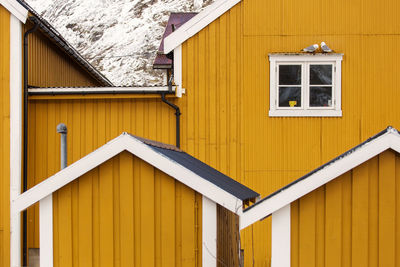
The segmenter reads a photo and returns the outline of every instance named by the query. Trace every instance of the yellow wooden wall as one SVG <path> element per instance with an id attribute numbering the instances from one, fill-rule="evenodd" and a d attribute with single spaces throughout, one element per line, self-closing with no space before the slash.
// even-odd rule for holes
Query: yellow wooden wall
<path id="1" fill-rule="evenodd" d="M 92 77 L 89 73 L 58 47 L 48 38 L 43 35 L 38 29 L 37 31 L 29 35 L 28 40 L 28 63 L 29 79 L 28 83 L 30 86 L 43 87 L 57 87 L 80 86 L 100 86 L 101 84 Z M 23 28 L 24 32 L 32 28 L 33 24 L 28 21 Z"/>
<path id="2" fill-rule="evenodd" d="M 28 187 L 31 187 L 60 170 L 60 136 L 56 131 L 56 127 L 61 121 L 68 126 L 68 164 L 73 163 L 125 131 L 140 136 L 167 143 L 175 144 L 175 118 L 171 108 L 157 99 L 95 99 L 81 100 L 30 100 L 29 112 Z M 39 247 L 38 218 L 38 206 L 28 209 L 28 247 Z M 74 195 L 78 193 L 77 189 L 72 188 Z"/>
<path id="3" fill-rule="evenodd" d="M 173 102 L 182 108 L 181 143 L 183 150 L 259 192 L 265 196 L 359 143 L 389 125 L 400 128 L 400 114 L 398 110 L 400 75 L 393 75 L 400 60 L 400 53 L 395 53 L 399 40 L 400 22 L 396 16 L 400 3 L 395 0 L 388 1 L 383 5 L 373 0 L 335 1 L 321 0 L 309 6 L 294 0 L 269 1 L 261 0 L 244 0 L 183 44 L 183 85 L 187 94 Z M 175 119 L 172 110 L 158 99 L 142 99 L 125 96 L 111 96 L 105 99 L 76 96 L 50 100 L 30 100 L 29 169 L 29 182 L 31 186 L 55 173 L 59 168 L 59 138 L 54 129 L 59 122 L 65 122 L 69 128 L 69 164 L 75 161 L 124 131 L 171 144 L 175 144 Z M 343 116 L 339 118 L 269 118 L 269 70 L 268 53 L 279 52 L 298 52 L 302 47 L 326 41 L 336 52 L 344 53 L 342 68 L 342 104 Z M 246 266 L 264 266 L 270 264 L 270 218 L 244 229 L 241 238 Z M 30 210 L 29 246 L 38 246 L 34 215 Z"/>
<path id="4" fill-rule="evenodd" d="M 400 266 L 400 155 L 394 151 L 388 150 L 299 199 L 291 204 L 291 257 L 292 267 L 335 266 L 349 267 L 362 266 L 380 266 L 391 267 Z"/>
<path id="5" fill-rule="evenodd" d="M 400 1 L 390 0 L 382 4 L 373 0 L 337 1 L 321 0 L 306 6 L 303 1 L 289 0 L 272 1 L 258 0 L 243 0 L 183 44 L 183 86 L 187 92 L 185 103 L 187 118 L 184 123 L 195 137 L 192 146 L 199 148 L 194 155 L 201 155 L 201 151 L 217 151 L 214 157 L 206 158 L 206 162 L 216 166 L 231 176 L 265 196 L 324 163 L 390 125 L 400 128 L 400 115 L 398 107 L 400 76 L 396 74 L 400 54 L 395 52 L 400 41 L 400 23 L 397 14 L 400 9 Z M 339 118 L 272 118 L 268 117 L 269 103 L 269 67 L 268 54 L 276 52 L 297 52 L 306 46 L 324 41 L 337 52 L 344 54 L 342 66 L 342 104 L 343 116 Z M 242 230 L 242 237 L 246 266 L 264 266 L 270 264 L 270 218 Z"/>
<path id="6" fill-rule="evenodd" d="M 103 266 L 201 266 L 202 196 L 191 189 L 165 174 L 128 152 L 123 152 L 99 166 L 65 187 L 59 190 L 53 195 L 54 205 L 54 265 L 58 267 L 83 266 L 81 267 Z"/>
<path id="7" fill-rule="evenodd" d="M 0 5 L 0 266 L 10 266 L 10 257 L 9 259 L 10 251 L 10 219 L 9 215 L 10 211 L 10 161 L 9 157 L 10 153 L 10 96 L 9 89 L 10 75 L 10 13 L 5 8 Z"/>

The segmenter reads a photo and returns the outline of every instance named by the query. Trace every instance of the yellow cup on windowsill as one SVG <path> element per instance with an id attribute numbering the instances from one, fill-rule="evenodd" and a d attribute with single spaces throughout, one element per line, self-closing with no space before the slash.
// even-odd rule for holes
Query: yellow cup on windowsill
<path id="1" fill-rule="evenodd" d="M 289 106 L 291 107 L 295 107 L 297 105 L 297 101 L 289 101 Z"/>

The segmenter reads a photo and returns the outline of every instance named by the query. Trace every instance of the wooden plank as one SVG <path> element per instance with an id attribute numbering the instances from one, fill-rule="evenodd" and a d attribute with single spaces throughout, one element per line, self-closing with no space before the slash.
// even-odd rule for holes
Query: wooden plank
<path id="1" fill-rule="evenodd" d="M 99 260 L 100 266 L 104 267 L 109 266 L 113 266 L 114 262 L 114 249 L 113 242 L 114 238 L 113 229 L 114 226 L 113 221 L 114 216 L 113 203 L 113 162 L 114 161 L 110 160 L 99 166 L 99 205 L 100 209 L 99 218 Z"/>
<path id="2" fill-rule="evenodd" d="M 351 205 L 352 201 L 352 180 L 351 173 L 347 172 L 337 179 L 342 179 L 342 221 L 341 245 L 342 249 L 342 256 L 341 267 L 350 267 L 352 263 L 351 261 L 352 255 L 352 249 L 351 245 L 352 241 L 351 239 L 352 237 L 351 232 L 352 234 L 352 209 Z"/>
<path id="3" fill-rule="evenodd" d="M 181 195 L 182 193 L 181 200 L 181 207 L 182 211 L 180 221 L 181 219 L 181 228 L 180 230 L 182 234 L 182 265 L 186 267 L 187 266 L 195 266 L 195 256 L 194 249 L 195 245 L 194 232 L 195 228 L 194 213 L 194 204 L 195 198 L 194 191 L 186 186 L 182 184 Z"/>
<path id="4" fill-rule="evenodd" d="M 368 223 L 369 227 L 368 232 L 369 242 L 368 255 L 368 259 L 370 266 L 376 267 L 378 266 L 379 252 L 379 167 L 378 156 L 368 161 L 369 169 L 369 210 L 368 208 L 369 218 Z"/>
<path id="5" fill-rule="evenodd" d="M 395 190 L 395 156 L 393 152 L 388 150 L 379 155 L 379 266 L 395 266 Z"/>
<path id="6" fill-rule="evenodd" d="M 368 232 L 368 222 L 369 214 L 368 216 L 369 198 L 369 184 L 368 173 L 369 169 L 368 163 L 365 163 L 352 170 L 352 176 L 353 180 L 352 193 L 353 198 L 352 205 L 352 266 L 368 266 L 368 257 L 365 256 L 368 255 L 368 245 L 369 241 Z"/>
<path id="7" fill-rule="evenodd" d="M 327 184 L 325 185 L 326 191 L 326 205 L 325 214 L 326 218 L 325 221 L 326 226 L 325 237 L 325 257 L 326 267 L 340 266 L 342 261 L 342 226 L 344 218 L 342 216 L 342 183 L 343 175 L 342 177 L 335 179 Z"/>
<path id="8" fill-rule="evenodd" d="M 120 232 L 121 250 L 120 254 L 121 260 L 121 266 L 134 266 L 135 259 L 134 248 L 134 240 L 135 236 L 134 225 L 134 191 L 133 193 L 134 186 L 133 163 L 133 156 L 126 152 L 120 153 L 120 185 L 119 183 L 120 189 L 120 212 L 124 218 L 120 222 Z"/>
<path id="9" fill-rule="evenodd" d="M 141 202 L 141 193 L 142 195 L 141 186 L 141 175 L 140 162 L 141 160 L 134 156 L 133 161 L 133 170 L 134 178 L 133 182 L 134 194 L 134 234 L 134 257 L 135 265 L 133 265 L 137 267 L 142 265 L 142 254 L 141 249 L 142 251 L 141 240 L 142 236 L 141 221 L 141 211 L 142 207 Z"/>
<path id="10" fill-rule="evenodd" d="M 315 231 L 316 227 L 316 216 L 315 212 L 316 208 L 316 195 L 315 191 L 314 191 L 300 198 L 300 204 L 299 233 L 300 231 L 299 240 L 299 267 L 316 267 L 316 250 L 315 246 L 316 244 L 315 239 L 316 235 Z"/>
<path id="11" fill-rule="evenodd" d="M 291 267 L 298 267 L 299 265 L 299 201 L 297 200 L 291 203 Z"/>
<path id="12" fill-rule="evenodd" d="M 154 213 L 154 167 L 142 161 L 140 163 L 140 188 L 141 192 L 140 201 L 141 208 L 140 213 L 141 230 L 143 234 L 141 237 L 141 262 L 142 266 L 148 266 L 150 267 L 155 265 L 155 256 L 154 245 L 155 235 L 154 230 L 155 224 Z"/>
<path id="13" fill-rule="evenodd" d="M 162 265 L 163 267 L 174 266 L 176 265 L 176 257 L 175 259 L 176 249 L 175 245 L 176 241 L 175 224 L 176 219 L 175 204 L 175 183 L 174 179 L 164 174 L 159 174 L 161 185 L 160 200 L 161 198 L 161 208 L 160 215 L 162 219 L 161 230 L 161 253 Z"/>

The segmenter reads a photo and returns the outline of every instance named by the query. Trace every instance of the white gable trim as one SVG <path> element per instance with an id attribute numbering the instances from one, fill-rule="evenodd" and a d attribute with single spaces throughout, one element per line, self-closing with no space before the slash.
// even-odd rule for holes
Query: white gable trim
<path id="1" fill-rule="evenodd" d="M 17 18 L 23 23 L 25 23 L 28 15 L 28 10 L 23 7 L 23 6 L 16 1 L 14 0 L 0 0 L 0 5 L 4 6 L 9 12 Z"/>
<path id="2" fill-rule="evenodd" d="M 219 17 L 242 0 L 218 0 L 212 4 L 184 24 L 175 31 L 165 38 L 164 43 L 164 54 L 167 54 L 176 48 L 188 39 L 197 33 Z"/>
<path id="3" fill-rule="evenodd" d="M 51 194 L 96 167 L 120 153 L 126 150 L 184 184 L 222 206 L 239 215 L 242 213 L 242 201 L 236 197 L 212 183 L 204 179 L 200 176 L 169 158 L 157 152 L 135 138 L 127 134 L 122 134 L 93 152 L 35 186 L 19 196 L 12 202 L 12 210 L 13 214 L 20 212 Z"/>
<path id="4" fill-rule="evenodd" d="M 242 216 L 240 218 L 240 229 L 243 229 L 259 220 L 271 215 L 273 213 L 294 201 L 314 190 L 343 174 L 388 149 L 392 149 L 399 153 L 400 153 L 400 136 L 398 132 L 392 128 L 388 128 L 387 132 L 381 135 L 359 147 L 347 155 L 345 155 L 341 158 L 319 170 L 302 180 L 286 188 L 251 208 L 243 212 Z"/>

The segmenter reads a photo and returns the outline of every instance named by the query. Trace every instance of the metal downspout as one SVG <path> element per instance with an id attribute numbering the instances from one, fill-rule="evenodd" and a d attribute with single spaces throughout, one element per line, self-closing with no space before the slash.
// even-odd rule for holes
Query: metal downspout
<path id="1" fill-rule="evenodd" d="M 166 93 L 161 93 L 161 97 L 162 101 L 171 107 L 175 109 L 176 121 L 176 147 L 180 148 L 180 114 L 181 116 L 180 108 L 174 104 L 168 101 L 165 97 Z M 170 89 L 172 92 L 172 82 L 173 76 L 171 76 L 171 78 L 169 82 Z"/>
<path id="2" fill-rule="evenodd" d="M 23 106 L 24 113 L 23 134 L 23 192 L 27 191 L 27 162 L 28 154 L 27 156 L 28 144 L 28 35 L 34 32 L 39 28 L 39 24 L 31 18 L 29 18 L 35 25 L 30 29 L 24 33 L 24 47 L 23 52 L 24 60 L 23 58 L 24 80 L 24 91 L 23 95 L 24 99 Z M 27 212 L 26 209 L 23 213 L 23 266 L 27 266 Z"/>

